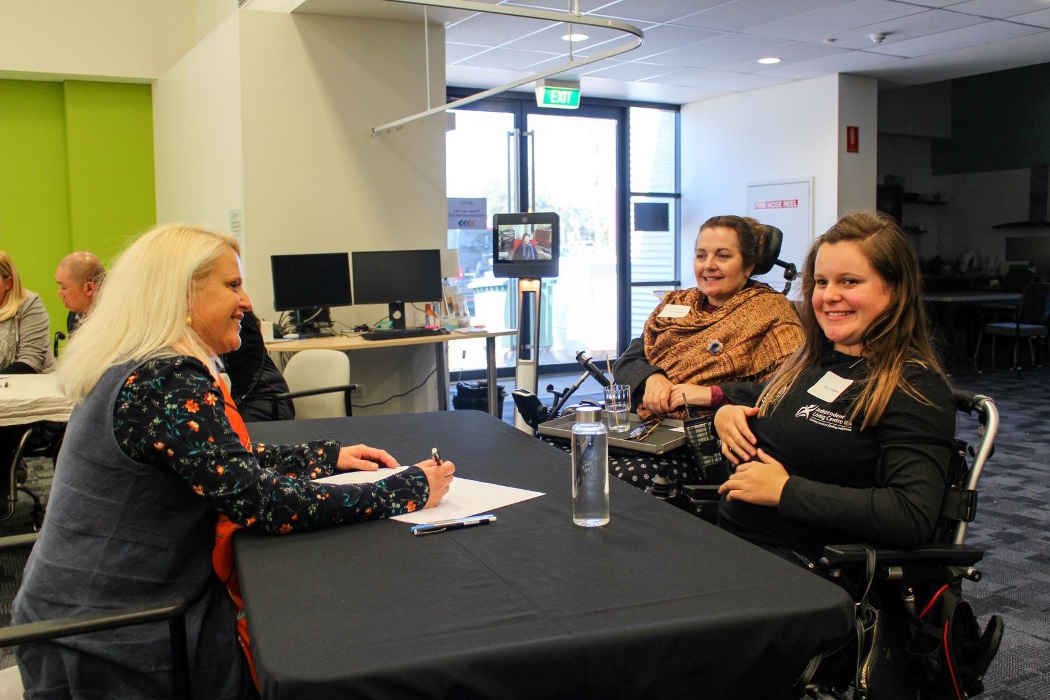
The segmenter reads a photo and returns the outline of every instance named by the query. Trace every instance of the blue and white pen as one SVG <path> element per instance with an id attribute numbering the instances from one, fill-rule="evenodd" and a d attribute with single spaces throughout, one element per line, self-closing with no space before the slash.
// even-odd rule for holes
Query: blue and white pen
<path id="1" fill-rule="evenodd" d="M 485 525 L 497 521 L 495 514 L 485 514 L 462 518 L 438 521 L 416 525 L 411 527 L 412 534 L 416 536 L 432 534 L 471 527 Z"/>

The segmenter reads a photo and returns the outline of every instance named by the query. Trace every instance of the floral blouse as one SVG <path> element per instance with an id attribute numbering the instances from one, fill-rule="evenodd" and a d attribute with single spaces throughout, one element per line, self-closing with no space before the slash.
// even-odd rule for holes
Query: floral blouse
<path id="1" fill-rule="evenodd" d="M 251 451 L 244 447 L 227 420 L 222 392 L 200 360 L 184 356 L 150 359 L 131 373 L 118 393 L 114 411 L 114 433 L 122 452 L 137 462 L 175 470 L 190 488 L 236 524 L 281 533 L 386 517 L 422 508 L 430 495 L 426 474 L 413 466 L 374 484 L 329 484 L 310 481 L 334 473 L 341 444 L 328 440 L 292 446 L 253 444 Z"/>

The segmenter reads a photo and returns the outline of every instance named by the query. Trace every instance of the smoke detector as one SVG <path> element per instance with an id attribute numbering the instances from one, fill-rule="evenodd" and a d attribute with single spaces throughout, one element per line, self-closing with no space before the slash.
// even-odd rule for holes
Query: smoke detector
<path id="1" fill-rule="evenodd" d="M 884 33 L 874 33 L 868 36 L 874 44 L 881 44 L 885 39 L 887 35 Z"/>

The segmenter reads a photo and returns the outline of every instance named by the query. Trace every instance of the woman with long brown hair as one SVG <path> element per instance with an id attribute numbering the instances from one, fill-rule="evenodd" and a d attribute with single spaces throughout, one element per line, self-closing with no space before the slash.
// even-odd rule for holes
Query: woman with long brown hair
<path id="1" fill-rule="evenodd" d="M 802 557 L 814 556 L 829 542 L 872 541 L 903 547 L 918 546 L 930 538 L 939 511 L 954 434 L 955 417 L 949 385 L 932 345 L 922 302 L 918 265 L 909 239 L 893 221 L 873 213 L 861 212 L 845 216 L 814 242 L 804 265 L 802 324 L 806 341 L 765 386 L 727 386 L 724 391 L 733 404 L 720 408 L 714 420 L 726 456 L 737 470 L 720 488 L 719 525 L 758 544 L 789 549 Z"/>

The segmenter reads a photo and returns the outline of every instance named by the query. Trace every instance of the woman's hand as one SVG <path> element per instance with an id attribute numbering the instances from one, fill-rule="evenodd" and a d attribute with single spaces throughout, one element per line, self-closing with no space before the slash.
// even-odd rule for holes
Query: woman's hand
<path id="1" fill-rule="evenodd" d="M 690 407 L 708 407 L 711 403 L 711 390 L 709 386 L 700 386 L 692 384 L 676 384 L 671 387 L 670 392 L 669 408 L 672 409 L 684 408 L 687 402 Z"/>
<path id="2" fill-rule="evenodd" d="M 397 462 L 389 453 L 384 450 L 373 448 L 363 444 L 340 448 L 339 455 L 336 466 L 337 471 L 359 470 L 364 471 L 376 471 L 380 467 L 395 468 L 399 466 Z"/>
<path id="3" fill-rule="evenodd" d="M 664 375 L 657 372 L 647 376 L 644 386 L 644 391 L 641 404 L 654 414 L 665 415 L 670 409 L 672 382 Z"/>
<path id="4" fill-rule="evenodd" d="M 733 474 L 719 487 L 718 494 L 725 494 L 727 501 L 738 500 L 764 506 L 778 506 L 784 487 L 790 476 L 781 463 L 759 449 L 757 453 L 757 461 L 750 461 L 738 466 Z"/>
<path id="5" fill-rule="evenodd" d="M 714 425 L 722 444 L 722 453 L 732 464 L 737 465 L 754 457 L 757 453 L 755 446 L 757 441 L 748 425 L 748 419 L 758 414 L 758 408 L 736 405 L 727 405 L 720 408 L 715 414 Z"/>
<path id="6" fill-rule="evenodd" d="M 427 478 L 430 488 L 430 496 L 424 508 L 436 507 L 449 490 L 455 468 L 454 464 L 449 461 L 443 461 L 439 464 L 431 459 L 415 465 L 423 471 Z"/>

